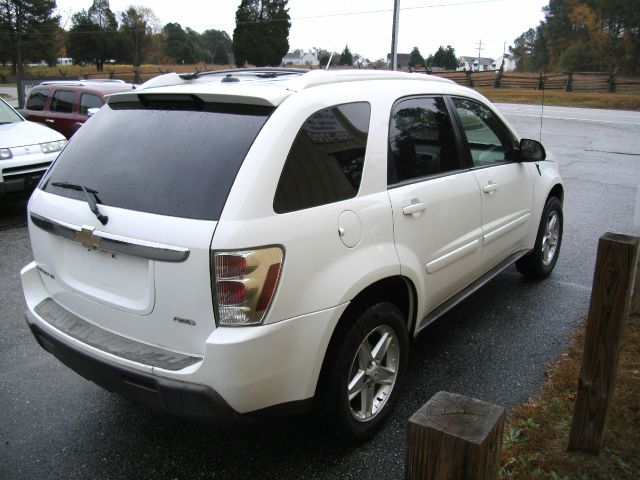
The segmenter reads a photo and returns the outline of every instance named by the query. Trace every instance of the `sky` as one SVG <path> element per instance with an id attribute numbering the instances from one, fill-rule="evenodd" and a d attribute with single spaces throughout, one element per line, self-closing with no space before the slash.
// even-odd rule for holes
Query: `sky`
<path id="1" fill-rule="evenodd" d="M 506 43 L 506 52 L 516 37 L 530 28 L 535 28 L 543 18 L 542 8 L 548 4 L 548 0 L 400 0 L 398 53 L 409 53 L 416 45 L 424 57 L 435 52 L 440 45 L 452 45 L 458 56 L 478 56 L 478 43 L 482 42 L 481 56 L 495 58 L 501 56 Z M 385 57 L 390 52 L 392 29 L 394 0 L 289 0 L 288 6 L 292 24 L 289 37 L 290 51 L 297 49 L 307 50 L 314 47 L 341 52 L 347 44 L 350 50 L 372 60 Z M 209 29 L 225 30 L 232 38 L 235 22 L 235 12 L 241 0 L 181 0 L 177 2 L 162 0 L 110 0 L 111 10 L 117 13 L 131 5 L 150 7 L 163 25 L 172 21 L 200 32 Z M 68 29 L 71 25 L 71 16 L 74 12 L 91 7 L 92 0 L 57 0 L 58 10 L 63 26 Z"/>

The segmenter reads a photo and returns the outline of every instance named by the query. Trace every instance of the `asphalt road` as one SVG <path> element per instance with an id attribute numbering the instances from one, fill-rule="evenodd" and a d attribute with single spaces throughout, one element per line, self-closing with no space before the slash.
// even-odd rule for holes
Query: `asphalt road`
<path id="1" fill-rule="evenodd" d="M 307 417 L 282 419 L 268 423 L 234 428 L 215 428 L 161 415 L 108 393 L 64 367 L 35 343 L 23 320 L 24 303 L 19 282 L 19 269 L 31 260 L 23 201 L 0 202 L 0 479 L 235 478 L 357 478 L 403 478 L 407 419 L 437 391 L 447 390 L 509 407 L 534 396 L 545 380 L 545 365 L 556 359 L 567 346 L 569 336 L 587 310 L 598 237 L 606 231 L 640 235 L 640 113 L 549 107 L 544 109 L 542 140 L 559 162 L 566 182 L 565 235 L 558 265 L 552 276 L 544 282 L 526 281 L 512 267 L 425 331 L 416 341 L 406 381 L 394 414 L 378 436 L 359 446 L 350 446 L 318 434 Z M 540 138 L 540 107 L 500 104 L 508 119 L 525 137 Z"/>

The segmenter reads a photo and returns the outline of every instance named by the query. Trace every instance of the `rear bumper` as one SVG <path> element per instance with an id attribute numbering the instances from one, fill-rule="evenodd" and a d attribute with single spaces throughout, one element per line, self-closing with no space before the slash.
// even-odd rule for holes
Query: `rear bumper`
<path id="1" fill-rule="evenodd" d="M 113 392 L 161 411 L 202 422 L 213 423 L 241 422 L 306 411 L 311 405 L 325 352 L 333 330 L 346 305 L 268 325 L 236 328 L 217 328 L 205 340 L 204 354 L 197 362 L 180 369 L 171 369 L 142 355 L 137 358 L 119 353 L 125 350 L 132 352 L 130 347 L 119 348 L 117 338 L 91 333 L 87 338 L 75 333 L 79 330 L 69 328 L 69 316 L 55 321 L 39 307 L 51 300 L 36 266 L 34 261 L 22 270 L 22 282 L 28 309 L 26 313 L 27 322 L 39 344 L 66 365 L 84 377 Z"/>
<path id="2" fill-rule="evenodd" d="M 126 398 L 149 406 L 157 410 L 196 421 L 212 423 L 230 423 L 236 421 L 246 421 L 247 417 L 243 416 L 234 410 L 212 389 L 206 386 L 162 378 L 119 365 L 110 363 L 66 343 L 38 326 L 37 321 L 31 313 L 27 312 L 27 322 L 35 338 L 41 346 L 68 367 L 107 390 L 117 393 Z"/>

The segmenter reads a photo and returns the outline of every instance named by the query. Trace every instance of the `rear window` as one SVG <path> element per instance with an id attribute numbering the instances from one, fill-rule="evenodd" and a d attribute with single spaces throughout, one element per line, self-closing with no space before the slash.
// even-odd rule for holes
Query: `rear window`
<path id="1" fill-rule="evenodd" d="M 30 94 L 26 104 L 26 109 L 36 111 L 43 111 L 45 106 L 48 94 L 48 90 L 33 90 Z"/>
<path id="2" fill-rule="evenodd" d="M 248 150 L 273 109 L 269 107 L 201 102 L 198 98 L 178 98 L 174 95 L 167 101 L 155 96 L 140 102 L 117 103 L 105 106 L 84 124 L 58 158 L 42 184 L 44 190 L 58 195 L 84 200 L 84 192 L 52 185 L 58 182 L 79 185 L 96 191 L 100 204 L 149 213 L 195 219 L 218 220 L 232 184 Z"/>

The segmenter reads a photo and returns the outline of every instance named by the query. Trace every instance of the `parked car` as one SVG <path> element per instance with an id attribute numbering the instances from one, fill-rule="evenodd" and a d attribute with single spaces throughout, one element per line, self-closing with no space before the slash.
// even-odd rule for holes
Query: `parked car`
<path id="1" fill-rule="evenodd" d="M 563 185 L 557 166 L 537 140 L 520 139 L 499 112 L 478 92 L 429 75 L 371 71 L 307 71 L 291 69 L 243 69 L 218 72 L 160 76 L 132 92 L 115 94 L 68 145 L 29 202 L 29 227 L 34 260 L 21 271 L 29 325 L 40 344 L 71 368 L 109 390 L 168 412 L 198 420 L 225 421 L 316 409 L 326 423 L 354 438 L 372 434 L 382 424 L 396 401 L 409 354 L 410 338 L 513 263 L 523 274 L 541 279 L 550 274 L 557 262 L 562 238 Z"/>
<path id="2" fill-rule="evenodd" d="M 33 190 L 46 170 L 57 156 L 67 142 L 63 136 L 51 129 L 35 123 L 27 121 L 7 103 L 0 97 L 0 197 L 6 194 L 27 192 Z"/>
<path id="3" fill-rule="evenodd" d="M 41 123 L 60 132 L 67 138 L 71 138 L 78 129 L 89 117 L 94 109 L 100 108 L 104 103 L 107 95 L 114 93 L 132 90 L 135 86 L 120 80 L 99 79 L 101 80 L 61 81 L 46 81 L 30 89 L 26 100 L 24 112 L 29 120 Z"/>

